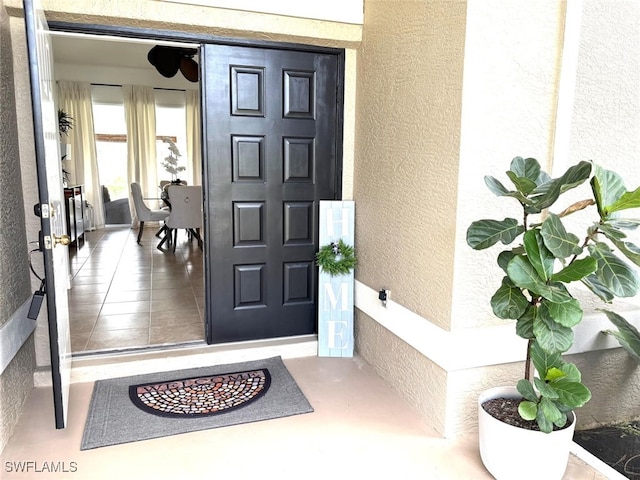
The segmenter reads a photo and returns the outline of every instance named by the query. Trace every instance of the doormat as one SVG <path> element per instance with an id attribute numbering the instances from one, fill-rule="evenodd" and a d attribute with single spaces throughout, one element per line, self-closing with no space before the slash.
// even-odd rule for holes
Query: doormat
<path id="1" fill-rule="evenodd" d="M 185 433 L 314 412 L 312 407 L 279 357 L 260 360 L 231 364 L 103 380 L 95 382 L 80 449 L 85 450 Z M 145 412 L 130 398 L 130 387 L 169 384 L 171 379 L 193 380 L 201 377 L 220 378 L 235 372 L 245 374 L 249 377 L 259 370 L 266 371 L 263 393 L 244 396 L 241 407 L 224 409 L 218 414 L 199 415 L 191 414 L 163 414 Z M 255 385 L 254 380 L 244 379 L 244 387 L 230 388 L 237 391 L 250 390 L 249 384 Z M 209 392 L 208 402 L 213 406 L 215 395 Z M 217 392 L 220 398 L 224 387 Z"/>
<path id="2" fill-rule="evenodd" d="M 219 414 L 245 406 L 256 400 L 266 393 L 270 385 L 270 375 L 267 369 L 246 371 L 215 375 L 210 375 L 136 385 L 129 386 L 129 396 L 133 403 L 143 411 L 160 416 L 188 418 L 190 416 L 201 416 Z"/>
<path id="3" fill-rule="evenodd" d="M 627 478 L 640 480 L 640 421 L 636 421 L 617 425 L 603 426 L 587 430 L 575 431 L 573 440 L 592 454 Z"/>

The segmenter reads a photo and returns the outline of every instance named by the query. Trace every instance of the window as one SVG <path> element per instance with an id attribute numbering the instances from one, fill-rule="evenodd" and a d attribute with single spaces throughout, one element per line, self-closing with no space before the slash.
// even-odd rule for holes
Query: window
<path id="1" fill-rule="evenodd" d="M 124 103 L 120 87 L 106 86 L 93 86 L 92 95 L 99 181 L 106 187 L 112 200 L 128 197 L 129 191 L 127 176 L 127 134 Z M 178 165 L 189 169 L 186 156 L 186 134 L 185 95 L 183 91 L 155 90 L 156 114 L 156 130 L 157 174 L 158 180 L 172 180 L 172 176 L 161 165 L 169 154 L 168 144 L 162 141 L 167 136 L 174 141 L 181 155 L 178 160 Z M 180 172 L 182 180 L 186 178 L 187 171 Z"/>
<path id="2" fill-rule="evenodd" d="M 186 179 L 190 166 L 187 161 L 186 148 L 186 129 L 185 96 L 183 91 L 155 91 L 156 103 L 156 127 L 157 141 L 156 146 L 158 165 L 158 180 L 173 180 L 171 173 L 167 172 L 162 165 L 169 153 L 168 143 L 163 142 L 163 138 L 168 137 L 175 143 L 180 155 L 178 158 L 178 166 L 186 167 L 187 170 L 178 173 L 177 178 Z"/>
<path id="3" fill-rule="evenodd" d="M 96 151 L 100 183 L 108 189 L 112 200 L 128 197 L 126 126 L 123 104 L 101 104 L 93 103 L 94 126 L 96 135 Z"/>

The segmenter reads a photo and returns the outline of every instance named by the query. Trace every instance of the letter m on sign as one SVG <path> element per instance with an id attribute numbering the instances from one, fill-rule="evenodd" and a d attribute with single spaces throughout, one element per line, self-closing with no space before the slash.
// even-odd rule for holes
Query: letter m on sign
<path id="1" fill-rule="evenodd" d="M 354 307 L 354 275 L 353 271 L 346 275 L 332 276 L 320 269 L 319 273 L 318 288 L 318 355 L 324 357 L 352 357 L 354 344 L 353 331 Z M 348 245 L 354 245 L 354 214 L 355 210 L 353 201 L 321 201 L 319 215 L 319 247 L 341 240 Z"/>

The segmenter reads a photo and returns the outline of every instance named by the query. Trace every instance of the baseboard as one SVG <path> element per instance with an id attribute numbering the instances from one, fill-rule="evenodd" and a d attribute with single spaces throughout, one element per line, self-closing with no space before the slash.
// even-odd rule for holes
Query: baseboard
<path id="1" fill-rule="evenodd" d="M 26 302 L 21 305 L 12 315 L 9 320 L 0 327 L 0 374 L 2 374 L 7 367 L 35 329 L 37 322 L 27 317 L 31 303 L 31 297 Z"/>
<path id="2" fill-rule="evenodd" d="M 473 368 L 510 363 L 524 360 L 526 341 L 515 334 L 514 322 L 507 322 L 502 325 L 479 328 L 460 329 L 453 331 L 444 330 L 433 323 L 392 300 L 388 300 L 385 308 L 378 299 L 378 291 L 356 280 L 355 285 L 355 307 L 441 367 L 449 372 Z M 612 336 L 602 334 L 603 330 L 610 329 L 612 325 L 603 313 L 595 312 L 586 316 L 576 330 L 574 345 L 566 354 L 573 354 L 621 347 Z M 640 322 L 640 310 L 625 312 L 624 316 L 637 326 Z"/>

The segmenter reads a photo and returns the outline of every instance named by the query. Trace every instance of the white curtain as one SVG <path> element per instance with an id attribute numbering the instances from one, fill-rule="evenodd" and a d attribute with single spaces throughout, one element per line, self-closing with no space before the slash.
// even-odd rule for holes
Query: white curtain
<path id="1" fill-rule="evenodd" d="M 156 142 L 156 125 L 154 91 L 151 87 L 124 85 L 123 92 L 127 130 L 128 168 L 127 172 L 129 185 L 133 182 L 139 183 L 145 197 L 158 197 L 158 184 L 159 186 L 157 171 Z M 137 222 L 132 200 L 129 201 L 132 208 L 132 218 Z"/>
<path id="2" fill-rule="evenodd" d="M 202 185 L 202 179 L 201 137 L 200 108 L 200 99 L 198 90 L 186 90 L 186 131 L 187 153 L 187 172 L 191 174 L 192 178 L 188 179 L 190 185 Z"/>
<path id="3" fill-rule="evenodd" d="M 73 118 L 73 125 L 66 138 L 61 139 L 61 143 L 68 143 L 70 147 L 67 152 L 67 157 L 63 166 L 72 173 L 71 183 L 78 185 L 84 185 L 86 201 L 93 206 L 93 223 L 96 228 L 104 226 L 103 204 L 98 171 L 90 83 L 58 81 L 59 107 Z"/>

